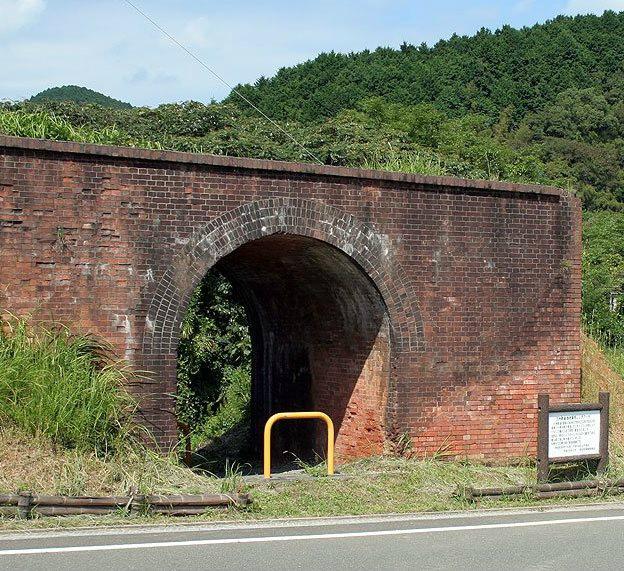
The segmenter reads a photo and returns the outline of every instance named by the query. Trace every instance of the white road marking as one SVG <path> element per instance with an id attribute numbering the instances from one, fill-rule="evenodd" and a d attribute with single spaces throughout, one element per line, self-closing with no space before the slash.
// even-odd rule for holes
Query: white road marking
<path id="1" fill-rule="evenodd" d="M 212 539 L 118 544 L 38 548 L 28 548 L 4 550 L 0 550 L 0 556 L 46 554 L 121 550 L 216 545 L 260 543 L 338 539 L 407 535 L 464 531 L 468 531 L 560 525 L 624 520 L 624 515 L 617 516 L 607 516 L 550 520 L 471 525 L 403 529 L 353 532 L 316 534 Z"/>
<path id="2" fill-rule="evenodd" d="M 474 510 L 398 514 L 394 513 L 360 516 L 351 515 L 316 517 L 311 518 L 297 517 L 286 519 L 277 519 L 255 520 L 251 523 L 238 521 L 211 523 L 179 522 L 163 524 L 146 523 L 140 524 L 124 523 L 122 527 L 106 525 L 83 526 L 61 530 L 49 529 L 21 531 L 0 531 L 0 544 L 4 541 L 15 541 L 91 536 L 116 536 L 123 535 L 125 539 L 130 535 L 188 534 L 192 532 L 222 532 L 268 530 L 282 530 L 286 528 L 328 527 L 350 525 L 388 524 L 394 522 L 410 522 L 443 521 L 460 518 L 483 519 L 505 516 L 530 516 L 537 513 L 542 515 L 566 513 L 580 513 L 598 510 L 605 511 L 622 511 L 622 503 L 589 503 L 573 506 L 550 505 L 519 508 L 499 507 Z"/>

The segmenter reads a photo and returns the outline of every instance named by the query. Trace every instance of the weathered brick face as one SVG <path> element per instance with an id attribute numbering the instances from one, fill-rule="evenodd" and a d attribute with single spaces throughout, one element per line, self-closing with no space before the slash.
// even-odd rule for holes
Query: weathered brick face
<path id="1" fill-rule="evenodd" d="M 165 447 L 177 438 L 173 399 L 180 322 L 192 290 L 204 273 L 216 265 L 231 281 L 244 300 L 250 317 L 254 358 L 252 399 L 257 429 L 270 413 L 295 408 L 316 408 L 330 413 L 337 427 L 337 451 L 344 458 L 377 453 L 404 433 L 410 433 L 416 453 L 430 453 L 443 449 L 457 455 L 490 458 L 518 457 L 535 451 L 537 393 L 548 392 L 554 401 L 571 402 L 580 398 L 580 209 L 577 199 L 551 188 L 172 153 L 123 149 L 0 137 L 0 307 L 15 313 L 37 312 L 39 317 L 65 322 L 77 330 L 93 332 L 113 343 L 121 357 L 154 373 L 153 381 L 135 389 L 141 399 L 143 417 Z M 322 442 L 323 432 L 305 429 L 282 431 L 281 443 L 290 449 Z"/>

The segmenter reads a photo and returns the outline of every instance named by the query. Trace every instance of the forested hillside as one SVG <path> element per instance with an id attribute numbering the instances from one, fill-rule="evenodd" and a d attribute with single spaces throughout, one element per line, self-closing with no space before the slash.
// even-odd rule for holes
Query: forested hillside
<path id="1" fill-rule="evenodd" d="M 493 32 L 484 28 L 472 37 L 454 35 L 431 46 L 404 44 L 398 49 L 386 48 L 349 54 L 325 53 L 312 60 L 290 68 L 283 68 L 272 79 L 261 78 L 253 85 L 240 85 L 236 88 L 274 118 L 309 121 L 335 116 L 339 111 L 352 108 L 363 99 L 379 95 L 392 103 L 407 105 L 433 103 L 437 109 L 455 117 L 470 113 L 484 114 L 495 120 L 503 110 L 515 120 L 544 109 L 554 102 L 560 93 L 568 89 L 594 89 L 614 99 L 622 97 L 624 86 L 624 14 L 609 11 L 600 16 L 559 17 L 544 24 L 518 30 L 508 26 Z M 240 100 L 232 94 L 228 100 L 238 104 Z"/>
<path id="2" fill-rule="evenodd" d="M 115 99 L 93 90 L 83 87 L 72 85 L 49 88 L 33 96 L 30 101 L 34 102 L 51 101 L 67 101 L 82 104 L 94 104 L 117 109 L 130 108 L 130 104 Z"/>
<path id="3" fill-rule="evenodd" d="M 29 101 L 0 104 L 0 133 L 58 139 L 300 161 L 318 160 L 327 164 L 358 166 L 472 178 L 499 179 L 561 186 L 580 197 L 585 208 L 583 310 L 586 328 L 607 347 L 619 352 L 624 340 L 624 58 L 624 13 L 605 12 L 604 16 L 560 17 L 547 23 L 519 30 L 507 27 L 494 32 L 483 30 L 472 37 L 454 37 L 430 47 L 405 44 L 398 50 L 387 48 L 346 55 L 330 53 L 239 89 L 279 123 L 277 128 L 232 94 L 222 103 L 185 102 L 142 108 L 85 103 L 63 88 L 52 97 L 36 97 Z M 211 360 L 220 364 L 209 410 L 216 411 L 229 388 L 245 387 L 246 362 L 228 368 L 219 361 L 222 346 L 214 343 L 216 318 L 202 310 L 201 320 L 190 314 L 180 362 L 189 370 L 179 377 L 191 387 Z M 196 307 L 224 307 L 218 338 L 234 346 L 248 359 L 247 338 L 240 332 L 241 313 L 231 309 L 228 287 L 216 278 L 208 278 Z M 198 406 L 184 405 L 201 417 L 206 409 L 204 400 Z M 309 154 L 280 130 L 285 130 L 309 150 Z"/>

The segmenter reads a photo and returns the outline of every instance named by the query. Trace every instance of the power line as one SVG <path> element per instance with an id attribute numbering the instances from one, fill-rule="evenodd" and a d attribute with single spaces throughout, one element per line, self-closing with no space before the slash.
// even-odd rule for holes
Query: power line
<path id="1" fill-rule="evenodd" d="M 323 161 L 308 149 L 293 136 L 272 119 L 245 96 L 237 90 L 220 75 L 211 68 L 197 56 L 168 32 L 147 14 L 129 0 L 122 0 L 152 24 L 158 30 L 170 40 L 178 46 L 217 79 L 229 88 L 235 94 L 243 100 L 304 151 L 308 155 L 321 165 Z"/>

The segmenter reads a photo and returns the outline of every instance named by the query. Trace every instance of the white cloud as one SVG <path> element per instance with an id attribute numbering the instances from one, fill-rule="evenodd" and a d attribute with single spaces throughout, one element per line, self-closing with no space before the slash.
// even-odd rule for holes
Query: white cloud
<path id="1" fill-rule="evenodd" d="M 42 13 L 45 8 L 45 0 L 0 0 L 0 35 L 16 31 L 34 20 Z"/>
<path id="2" fill-rule="evenodd" d="M 209 19 L 203 16 L 201 16 L 187 23 L 182 34 L 182 42 L 195 47 L 205 48 L 211 45 L 210 39 L 211 25 Z"/>
<path id="3" fill-rule="evenodd" d="M 131 74 L 124 76 L 124 80 L 131 84 L 141 84 L 148 83 L 157 85 L 175 82 L 178 79 L 176 75 L 169 73 L 162 72 L 158 73 L 151 73 L 145 67 L 140 67 Z"/>
<path id="4" fill-rule="evenodd" d="M 602 14 L 605 10 L 624 11 L 624 0 L 568 0 L 566 7 L 566 12 L 570 14 L 585 14 L 589 13 L 598 14 Z"/>
<path id="5" fill-rule="evenodd" d="M 517 0 L 513 7 L 513 11 L 517 13 L 521 13 L 526 12 L 533 8 L 536 0 Z"/>

